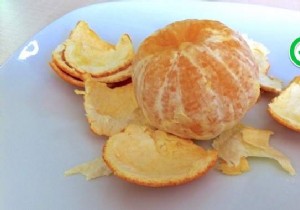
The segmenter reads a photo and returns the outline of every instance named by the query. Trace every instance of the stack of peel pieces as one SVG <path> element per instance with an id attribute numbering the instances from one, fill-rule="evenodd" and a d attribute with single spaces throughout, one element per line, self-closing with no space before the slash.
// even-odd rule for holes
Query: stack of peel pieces
<path id="1" fill-rule="evenodd" d="M 66 175 L 81 173 L 89 179 L 112 174 L 130 182 L 141 185 L 155 187 L 171 186 L 183 184 L 192 181 L 206 173 L 209 169 L 215 166 L 222 172 L 229 175 L 235 175 L 243 173 L 249 170 L 249 165 L 247 157 L 251 156 L 272 158 L 278 161 L 284 170 L 293 175 L 295 171 L 287 157 L 269 145 L 269 139 L 272 133 L 271 131 L 254 129 L 243 125 L 239 125 L 223 133 L 212 142 L 213 149 L 206 150 L 188 139 L 184 139 L 149 126 L 136 102 L 132 83 L 130 81 L 121 85 L 113 85 L 113 89 L 108 83 L 115 83 L 124 81 L 131 78 L 131 71 L 130 66 L 134 56 L 132 44 L 128 35 L 123 35 L 116 46 L 107 43 L 88 27 L 87 23 L 80 21 L 70 35 L 68 39 L 54 50 L 50 64 L 54 71 L 67 82 L 79 87 L 84 87 L 85 91 L 76 91 L 83 96 L 86 115 L 92 131 L 99 135 L 108 137 L 103 149 L 102 156 L 73 168 L 65 172 Z M 248 38 L 245 38 L 248 43 L 259 66 L 262 90 L 279 94 L 282 89 L 282 83 L 268 75 L 270 65 L 267 57 L 268 51 L 263 45 Z"/>
<path id="2" fill-rule="evenodd" d="M 87 23 L 83 21 L 79 21 L 71 33 L 67 40 L 66 40 L 55 49 L 52 54 L 52 61 L 49 63 L 53 70 L 60 77 L 67 82 L 79 87 L 84 87 L 84 79 L 85 75 L 89 75 L 97 79 L 98 81 L 106 83 L 117 83 L 131 78 L 131 64 L 134 57 L 134 51 L 132 42 L 127 34 L 123 34 L 115 46 L 101 39 L 94 31 L 90 29 Z"/>

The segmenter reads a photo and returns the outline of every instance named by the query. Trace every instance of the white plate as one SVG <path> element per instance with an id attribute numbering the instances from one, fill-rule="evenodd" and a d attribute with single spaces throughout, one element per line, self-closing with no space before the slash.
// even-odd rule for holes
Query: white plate
<path id="1" fill-rule="evenodd" d="M 1 137 L 0 154 L 0 209 L 28 209 L 32 210 L 49 209 L 61 210 L 98 209 L 173 209 L 220 209 L 224 210 L 241 209 L 300 209 L 300 175 L 291 176 L 284 172 L 275 161 L 263 159 L 250 159 L 251 171 L 241 176 L 230 177 L 213 170 L 200 179 L 189 184 L 176 187 L 155 189 L 137 186 L 110 176 L 87 182 L 82 176 L 63 177 L 66 169 L 100 155 L 104 139 L 91 133 L 85 117 L 81 97 L 74 94 L 74 87 L 64 82 L 51 71 L 48 65 L 52 50 L 65 39 L 78 20 L 84 20 L 106 40 L 115 43 L 123 32 L 130 33 L 136 47 L 144 38 L 155 30 L 173 21 L 189 18 L 217 19 L 237 30 L 247 34 L 252 38 L 264 43 L 270 50 L 271 73 L 280 78 L 287 84 L 294 76 L 300 73 L 299 69 L 290 62 L 288 53 L 291 42 L 300 35 L 299 25 L 300 13 L 264 7 L 224 3 L 200 2 L 136 2 L 117 2 L 94 5 L 71 12 L 51 24 L 29 40 L 20 50 L 16 52 L 2 68 L 0 72 L 0 133 Z M 281 126 L 271 119 L 266 112 L 266 105 L 270 97 L 263 97 L 259 104 L 247 116 L 244 121 L 256 127 L 272 129 L 275 133 L 271 143 L 289 156 L 297 171 L 300 172 L 300 135 Z"/>

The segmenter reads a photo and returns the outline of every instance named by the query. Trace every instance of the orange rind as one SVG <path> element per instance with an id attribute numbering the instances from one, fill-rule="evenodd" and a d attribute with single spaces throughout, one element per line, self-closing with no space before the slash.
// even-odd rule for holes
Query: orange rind
<path id="1" fill-rule="evenodd" d="M 217 152 L 210 150 L 207 151 L 195 144 L 190 140 L 183 139 L 159 130 L 154 130 L 148 127 L 130 124 L 125 130 L 125 131 L 112 136 L 105 143 L 103 151 L 103 158 L 107 165 L 113 172 L 114 175 L 127 181 L 133 183 L 140 185 L 152 187 L 158 187 L 173 186 L 183 184 L 189 182 L 198 178 L 207 172 L 212 167 L 213 167 L 217 159 Z"/>
<path id="2" fill-rule="evenodd" d="M 299 108 L 300 100 L 300 77 L 298 76 L 299 77 L 295 77 L 287 87 L 287 88 L 283 90 L 280 94 L 271 101 L 268 106 L 268 111 L 273 118 L 279 123 L 290 129 L 300 132 L 300 112 Z"/>
<path id="3" fill-rule="evenodd" d="M 239 124 L 232 129 L 224 132 L 214 140 L 212 145 L 214 149 L 218 152 L 218 156 L 225 161 L 228 166 L 233 167 L 239 167 L 241 158 L 252 157 L 264 157 L 273 159 L 277 161 L 281 167 L 291 175 L 295 175 L 295 170 L 292 165 L 289 159 L 282 153 L 269 145 L 270 136 L 274 133 L 268 130 L 262 130 L 244 126 Z"/>
<path id="4" fill-rule="evenodd" d="M 246 158 L 244 157 L 242 157 L 239 162 L 239 164 L 235 166 L 236 165 L 231 165 L 229 164 L 225 161 L 221 159 L 217 165 L 217 167 L 216 168 L 223 173 L 227 175 L 239 175 L 244 173 L 250 170 L 250 167 L 248 162 Z"/>
<path id="5" fill-rule="evenodd" d="M 79 72 L 75 71 L 77 70 L 68 65 L 64 58 L 63 53 L 65 49 L 65 43 L 58 45 L 52 53 L 52 60 L 60 70 L 73 77 L 78 79 L 79 80 L 83 81 L 83 75 Z"/>
<path id="6" fill-rule="evenodd" d="M 52 60 L 49 64 L 54 72 L 62 79 L 66 82 L 70 84 L 74 85 L 78 87 L 84 87 L 84 83 L 83 81 L 68 74 L 58 67 L 56 63 L 53 61 Z"/>
<path id="7" fill-rule="evenodd" d="M 134 58 L 134 51 L 132 43 L 130 38 L 128 34 L 123 34 L 116 45 L 116 47 L 106 42 L 98 36 L 88 27 L 87 23 L 80 21 L 75 28 L 71 34 L 69 39 L 66 40 L 65 44 L 64 57 L 67 63 L 77 71 L 81 73 L 88 73 L 95 77 L 107 76 L 119 71 L 129 66 Z"/>
<path id="8" fill-rule="evenodd" d="M 259 72 L 264 73 L 266 76 L 268 73 L 270 68 L 270 64 L 268 60 L 268 55 L 270 52 L 267 48 L 266 46 L 259 42 L 255 41 L 247 36 L 246 34 L 241 34 L 242 36 L 249 46 L 252 52 L 256 62 L 257 63 L 259 68 Z"/>
<path id="9" fill-rule="evenodd" d="M 82 174 L 84 177 L 85 175 L 86 180 L 89 180 L 104 176 L 108 176 L 112 174 L 112 172 L 107 166 L 103 160 L 102 156 L 98 157 L 93 160 L 83 163 L 65 171 L 65 176 L 68 176 L 78 174 Z"/>
<path id="10" fill-rule="evenodd" d="M 106 84 L 100 82 L 96 79 L 89 76 L 85 80 L 84 105 L 86 113 L 87 118 L 92 130 L 97 134 L 100 135 L 110 136 L 117 133 L 122 131 L 130 122 L 134 122 L 139 120 L 140 116 L 140 112 L 138 112 L 138 106 L 135 99 L 132 82 L 122 86 L 113 88 L 109 88 Z"/>
<path id="11" fill-rule="evenodd" d="M 270 67 L 270 64 L 268 59 L 268 55 L 270 52 L 267 48 L 266 46 L 259 42 L 253 40 L 249 38 L 246 34 L 242 34 L 242 36 L 245 40 L 249 46 L 251 50 L 259 69 L 259 78 L 261 91 L 262 90 L 266 92 L 276 93 L 277 94 L 281 92 L 283 88 L 283 84 L 282 83 L 279 79 L 272 77 L 268 75 Z"/>
<path id="12" fill-rule="evenodd" d="M 90 29 L 87 23 L 83 21 L 79 21 L 66 41 L 56 47 L 56 48 L 52 53 L 52 60 L 50 65 L 57 74 L 64 80 L 76 86 L 82 87 L 83 82 L 85 75 L 89 74 L 93 77 L 98 79 L 98 81 L 106 83 L 116 83 L 124 81 L 131 78 L 132 72 L 131 65 L 134 55 L 133 45 L 128 34 L 124 34 L 122 35 L 117 45 L 115 46 L 101 39 L 94 31 Z M 73 80 L 78 80 L 78 82 Z"/>
<path id="13" fill-rule="evenodd" d="M 263 91 L 269 92 L 273 93 L 278 94 L 282 91 L 283 87 L 283 82 L 278 79 L 267 75 L 263 73 L 260 73 L 259 78 L 260 82 L 260 86 Z"/>

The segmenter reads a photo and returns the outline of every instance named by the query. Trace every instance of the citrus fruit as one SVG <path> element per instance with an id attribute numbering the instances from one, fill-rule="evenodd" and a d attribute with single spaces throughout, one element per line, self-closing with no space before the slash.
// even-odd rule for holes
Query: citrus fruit
<path id="1" fill-rule="evenodd" d="M 251 50 L 244 39 L 236 32 L 218 21 L 208 20 L 184 20 L 175 22 L 155 32 L 144 40 L 138 48 L 133 64 L 133 80 L 137 101 L 146 118 L 152 126 L 184 138 L 203 140 L 212 139 L 225 130 L 231 128 L 239 122 L 245 114 L 256 102 L 260 94 L 259 77 L 259 70 Z"/>

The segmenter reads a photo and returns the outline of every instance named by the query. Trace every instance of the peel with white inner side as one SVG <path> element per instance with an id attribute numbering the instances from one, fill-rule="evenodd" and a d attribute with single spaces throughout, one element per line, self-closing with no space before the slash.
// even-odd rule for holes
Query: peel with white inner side
<path id="1" fill-rule="evenodd" d="M 87 181 L 88 180 L 89 180 L 104 176 L 107 176 L 112 174 L 112 172 L 107 166 L 103 160 L 101 156 L 95 159 L 82 164 L 76 166 L 64 172 L 65 176 L 68 176 L 77 174 L 81 174 L 85 176 Z"/>
<path id="2" fill-rule="evenodd" d="M 212 145 L 214 149 L 216 149 L 219 157 L 223 159 L 230 166 L 239 166 L 241 158 L 248 157 L 265 157 L 275 159 L 285 171 L 292 175 L 295 175 L 295 170 L 291 164 L 289 159 L 284 154 L 270 146 L 269 143 L 270 136 L 274 133 L 268 130 L 262 130 L 244 126 L 239 124 L 232 129 L 224 132 L 214 140 Z"/>
<path id="3" fill-rule="evenodd" d="M 120 71 L 130 65 L 133 59 L 134 55 L 134 51 L 132 43 L 128 34 L 123 34 L 119 40 L 116 46 L 110 47 L 106 45 L 100 45 L 103 43 L 99 37 L 99 40 L 95 39 L 96 43 L 88 41 L 90 38 L 83 38 L 80 40 L 76 40 L 70 39 L 66 40 L 65 45 L 64 56 L 66 61 L 71 67 L 75 68 L 78 72 L 85 73 L 89 73 L 95 77 L 106 76 L 114 73 Z M 102 43 L 97 45 L 97 42 Z"/>
<path id="4" fill-rule="evenodd" d="M 131 124 L 125 130 L 125 131 L 112 136 L 107 140 L 103 150 L 103 159 L 115 175 L 130 182 L 141 185 L 155 187 L 172 186 L 186 183 L 199 177 L 215 164 L 217 157 L 217 153 L 214 151 L 207 151 L 195 144 L 190 140 L 183 139 L 159 130 L 154 130 L 149 127 Z"/>
<path id="5" fill-rule="evenodd" d="M 96 134 L 110 136 L 117 133 L 122 131 L 130 122 L 138 122 L 142 121 L 143 117 L 138 110 L 138 106 L 135 99 L 132 83 L 120 87 L 110 88 L 104 83 L 99 82 L 95 79 L 90 77 L 86 77 L 85 82 L 84 105 L 88 121 L 90 124 L 91 128 Z"/>
<path id="6" fill-rule="evenodd" d="M 279 96 L 275 97 L 272 101 L 268 106 L 268 110 L 272 117 L 281 124 L 293 130 L 300 132 L 300 105 L 299 107 L 300 101 L 300 78 L 299 76 L 294 78 L 294 79 L 285 90 L 281 92 Z"/>
<path id="7" fill-rule="evenodd" d="M 268 55 L 270 52 L 267 48 L 266 46 L 259 42 L 253 40 L 249 38 L 246 34 L 242 34 L 242 36 L 245 40 L 249 46 L 252 52 L 256 62 L 258 64 L 259 70 L 259 75 L 260 85 L 261 89 L 267 92 L 277 93 L 281 92 L 283 88 L 283 84 L 282 83 L 279 79 L 272 77 L 268 75 L 270 67 L 270 64 L 268 59 Z"/>

